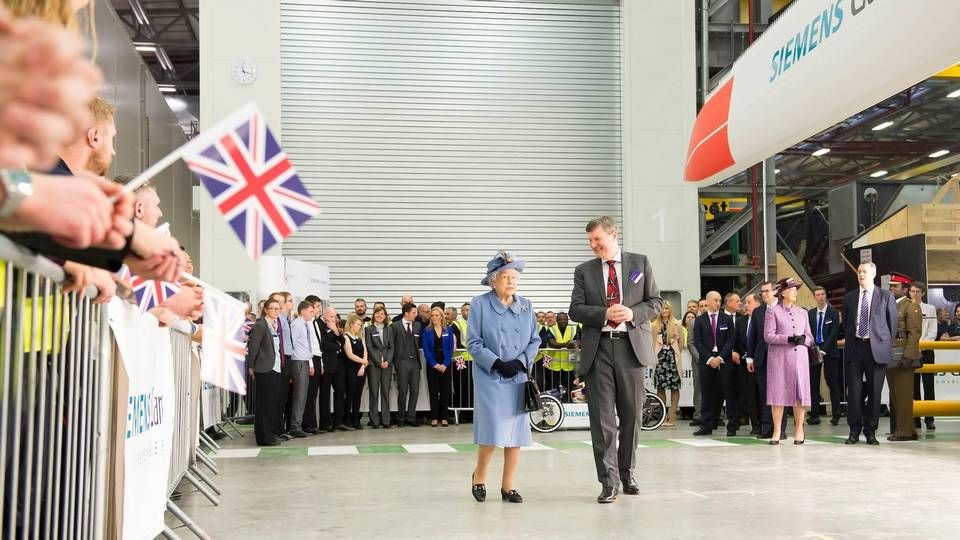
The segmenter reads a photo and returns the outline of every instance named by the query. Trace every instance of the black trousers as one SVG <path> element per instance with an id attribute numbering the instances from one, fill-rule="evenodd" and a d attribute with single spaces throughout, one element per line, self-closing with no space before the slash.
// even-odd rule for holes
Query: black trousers
<path id="1" fill-rule="evenodd" d="M 317 431 L 320 427 L 318 409 L 318 398 L 323 377 L 321 373 L 321 369 L 315 369 L 315 373 L 309 380 L 307 395 L 307 399 L 303 414 L 303 425 L 302 429 L 305 431 Z M 314 366 L 321 366 L 321 362 L 320 357 L 314 356 Z"/>
<path id="2" fill-rule="evenodd" d="M 427 378 L 430 404 L 431 408 L 431 420 L 441 421 L 448 420 L 452 386 L 451 379 L 451 368 L 449 368 L 442 374 L 435 369 L 427 366 Z"/>
<path id="3" fill-rule="evenodd" d="M 831 416 L 839 419 L 841 404 L 845 400 L 844 392 L 844 385 L 843 362 L 842 358 L 838 356 L 829 356 L 824 359 L 822 369 L 830 394 Z"/>
<path id="4" fill-rule="evenodd" d="M 287 431 L 287 419 L 289 418 L 290 402 L 290 378 L 286 367 L 290 361 L 290 357 L 286 356 L 282 363 L 281 374 L 278 391 L 278 396 L 276 406 L 278 410 L 277 415 L 278 420 L 276 426 L 277 430 L 275 434 L 279 435 Z"/>
<path id="5" fill-rule="evenodd" d="M 279 391 L 282 375 L 273 371 L 262 373 L 255 373 L 256 404 L 254 418 L 254 428 L 256 441 L 258 445 L 268 444 L 276 440 L 279 429 L 280 420 L 279 415 L 280 408 L 279 403 Z"/>
<path id="6" fill-rule="evenodd" d="M 811 398 L 811 406 L 809 416 L 812 419 L 819 418 L 820 414 L 821 394 L 821 379 L 823 368 L 823 363 L 815 365 L 811 365 L 809 368 L 810 386 Z"/>
<path id="7" fill-rule="evenodd" d="M 458 370 L 453 363 L 448 370 L 451 376 L 453 388 L 451 395 L 451 406 L 458 408 L 473 408 L 473 402 L 472 363 L 467 361 L 465 369 Z"/>
<path id="8" fill-rule="evenodd" d="M 846 357 L 846 378 L 848 390 L 847 411 L 847 421 L 851 435 L 859 436 L 861 432 L 867 435 L 873 435 L 877 432 L 881 408 L 881 395 L 885 377 L 886 366 L 875 362 L 869 341 L 853 338 L 847 340 L 848 353 Z"/>
<path id="9" fill-rule="evenodd" d="M 740 414 L 748 416 L 752 427 L 756 428 L 760 427 L 760 409 L 757 399 L 757 387 L 755 379 L 756 377 L 755 373 L 748 372 L 746 361 L 741 361 L 740 365 L 736 366 L 737 373 L 736 378 L 737 385 L 738 403 Z"/>
<path id="10" fill-rule="evenodd" d="M 332 373 L 328 372 L 323 375 L 320 386 L 319 399 L 320 428 L 328 430 L 344 424 L 345 380 L 345 366 L 339 366 Z M 333 414 L 331 417 L 331 396 L 333 404 Z"/>
<path id="11" fill-rule="evenodd" d="M 772 434 L 773 428 L 772 413 L 772 409 L 767 403 L 767 370 L 765 362 L 762 366 L 756 368 L 755 375 L 757 403 L 759 412 L 761 435 Z"/>
<path id="12" fill-rule="evenodd" d="M 700 368 L 702 403 L 701 423 L 708 429 L 715 429 L 720 417 L 720 413 L 724 400 L 726 403 L 727 431 L 739 429 L 739 408 L 736 387 L 736 366 L 731 362 L 726 362 L 716 369 L 712 368 L 702 360 Z"/>
<path id="13" fill-rule="evenodd" d="M 921 388 L 922 388 L 924 400 L 935 400 L 935 380 L 936 374 L 932 373 L 926 373 L 922 374 L 914 374 L 914 383 L 913 400 L 921 400 Z M 935 363 L 935 351 L 931 350 L 922 350 L 922 361 L 924 365 Z M 934 423 L 934 417 L 927 416 L 924 421 L 929 425 Z M 919 417 L 914 420 L 919 421 Z"/>
<path id="14" fill-rule="evenodd" d="M 344 422 L 349 425 L 356 428 L 360 428 L 360 404 L 362 396 L 363 387 L 365 386 L 365 376 L 361 377 L 358 374 L 360 365 L 348 360 L 346 364 L 344 379 L 343 410 L 345 411 Z"/>

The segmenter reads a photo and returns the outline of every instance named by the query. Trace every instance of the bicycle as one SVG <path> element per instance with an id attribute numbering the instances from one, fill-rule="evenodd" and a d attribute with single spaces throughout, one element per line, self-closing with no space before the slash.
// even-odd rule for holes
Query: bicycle
<path id="1" fill-rule="evenodd" d="M 565 418 L 565 412 L 562 400 L 566 390 L 562 387 L 541 392 L 540 397 L 540 409 L 528 413 L 531 428 L 540 433 L 548 433 L 558 430 L 562 425 Z M 645 431 L 651 431 L 660 427 L 666 419 L 667 411 L 664 401 L 656 394 L 646 389 L 646 397 L 642 408 L 640 428 Z"/>

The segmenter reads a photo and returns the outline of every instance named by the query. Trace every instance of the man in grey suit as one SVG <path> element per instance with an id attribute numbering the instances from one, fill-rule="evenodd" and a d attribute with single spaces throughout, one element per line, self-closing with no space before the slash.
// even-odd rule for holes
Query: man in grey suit
<path id="1" fill-rule="evenodd" d="M 862 263 L 858 268 L 859 287 L 844 296 L 842 317 L 845 331 L 844 361 L 847 370 L 846 379 L 848 386 L 848 416 L 849 435 L 844 444 L 856 444 L 862 431 L 868 445 L 879 445 L 876 435 L 880 415 L 881 395 L 887 365 L 891 362 L 893 354 L 893 344 L 898 328 L 898 316 L 896 300 L 890 292 L 875 286 L 876 266 L 872 263 Z M 865 419 L 863 408 L 863 397 L 867 399 Z M 866 389 L 862 387 L 866 378 Z"/>
<path id="2" fill-rule="evenodd" d="M 417 319 L 417 307 L 411 303 L 403 305 L 401 319 L 394 323 L 390 332 L 393 343 L 393 359 L 397 375 L 398 389 L 398 411 L 397 424 L 399 428 L 405 424 L 409 426 L 416 426 L 416 410 L 419 392 L 421 364 L 420 360 L 419 339 L 421 328 L 420 323 Z"/>
<path id="3" fill-rule="evenodd" d="M 583 324 L 579 370 L 586 383 L 592 442 L 599 483 L 603 486 L 597 503 L 611 503 L 616 500 L 621 482 L 625 494 L 637 495 L 641 492 L 633 476 L 636 460 L 636 440 L 642 408 L 645 399 L 644 370 L 656 364 L 649 321 L 662 311 L 663 303 L 648 260 L 644 255 L 622 252 L 618 245 L 618 226 L 611 217 L 601 216 L 590 221 L 586 227 L 588 241 L 591 249 L 597 257 L 578 266 L 574 273 L 574 284 L 569 311 L 571 318 Z"/>

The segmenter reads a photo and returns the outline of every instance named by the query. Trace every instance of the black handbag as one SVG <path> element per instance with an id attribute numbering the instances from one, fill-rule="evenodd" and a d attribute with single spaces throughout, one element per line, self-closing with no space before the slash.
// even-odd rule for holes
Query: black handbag
<path id="1" fill-rule="evenodd" d="M 528 371 L 528 378 L 524 385 L 524 397 L 523 404 L 525 412 L 533 412 L 541 409 L 540 396 L 541 392 L 538 384 Z"/>

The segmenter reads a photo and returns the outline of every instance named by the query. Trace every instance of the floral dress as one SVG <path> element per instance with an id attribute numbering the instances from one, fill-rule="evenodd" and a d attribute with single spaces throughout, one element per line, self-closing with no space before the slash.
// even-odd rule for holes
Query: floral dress
<path id="1" fill-rule="evenodd" d="M 661 328 L 660 338 L 663 345 L 658 355 L 658 362 L 654 374 L 655 389 L 667 389 L 676 390 L 680 388 L 681 384 L 681 379 L 678 371 L 674 349 L 671 345 L 668 336 L 668 327 L 665 323 Z"/>

